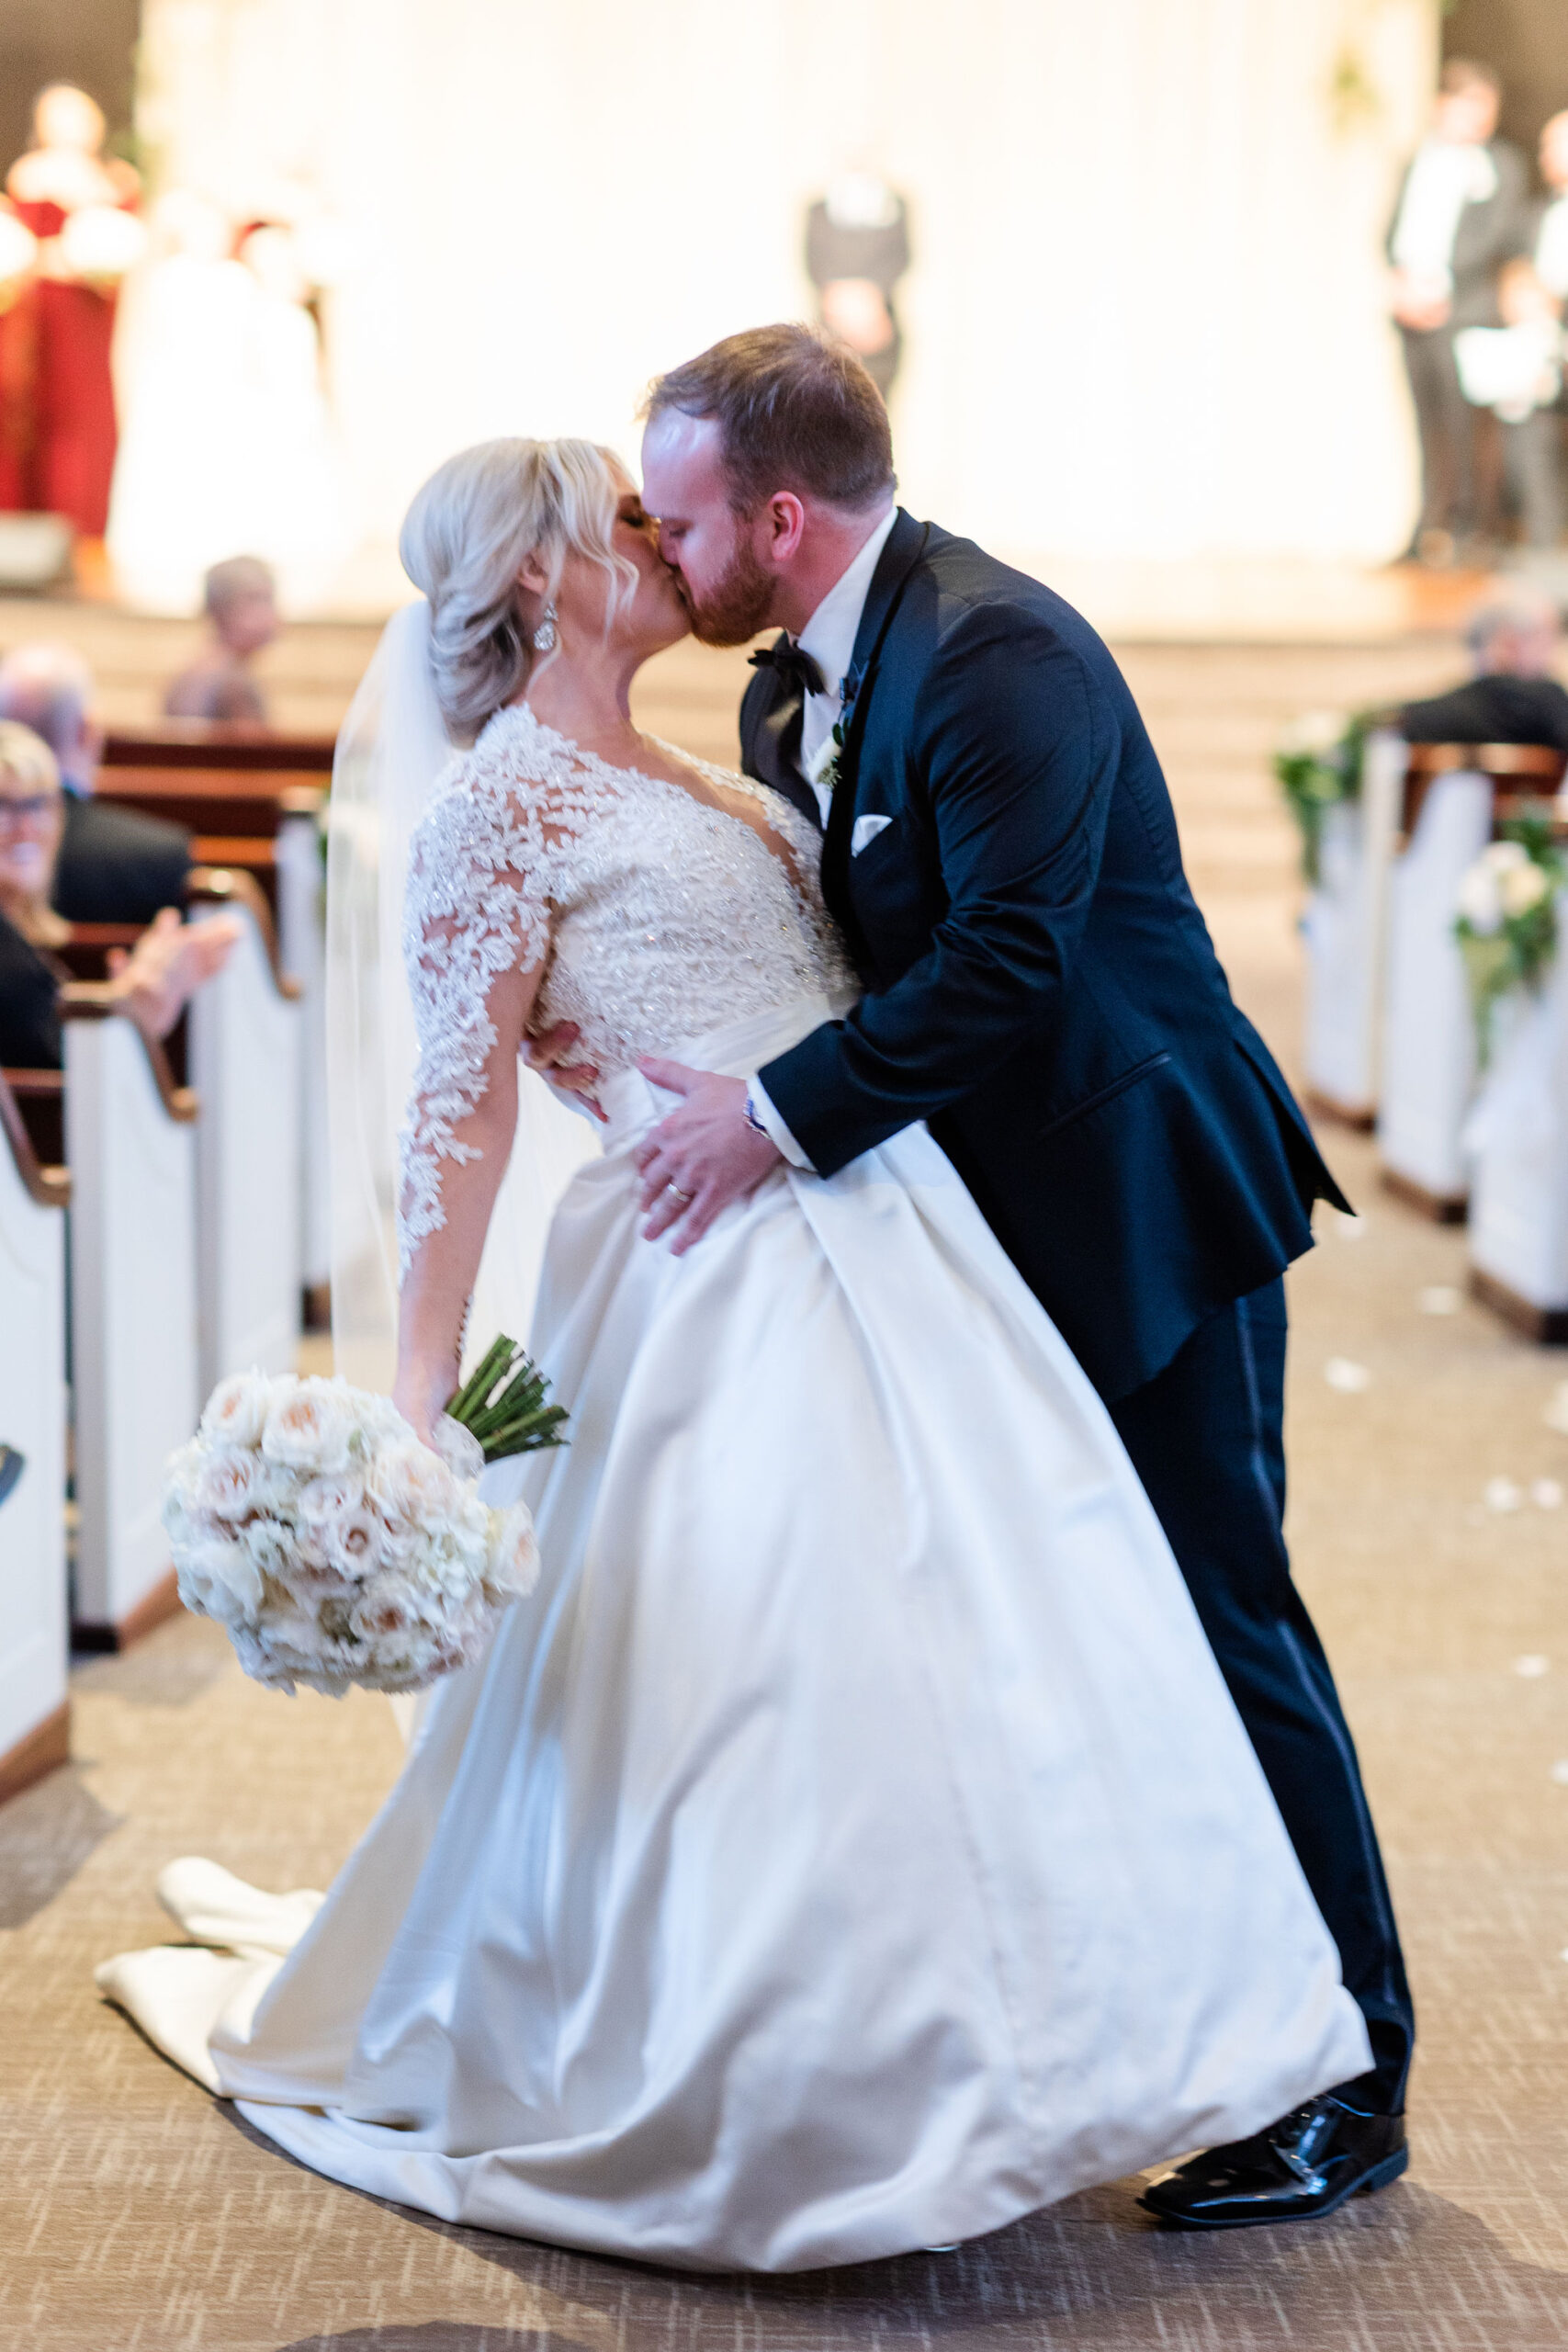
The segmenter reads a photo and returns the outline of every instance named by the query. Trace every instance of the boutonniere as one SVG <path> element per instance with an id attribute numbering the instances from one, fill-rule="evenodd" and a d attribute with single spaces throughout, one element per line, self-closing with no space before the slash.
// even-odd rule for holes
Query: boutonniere
<path id="1" fill-rule="evenodd" d="M 844 746 L 844 729 L 842 718 L 833 725 L 829 741 L 823 747 L 813 765 L 811 782 L 816 786 L 825 787 L 829 796 L 835 791 L 840 779 L 842 752 Z"/>
<path id="2" fill-rule="evenodd" d="M 843 678 L 840 692 L 840 714 L 831 729 L 829 742 L 818 755 L 811 780 L 816 785 L 825 786 L 830 796 L 840 782 L 842 756 L 846 743 L 846 732 L 863 678 L 862 671 L 852 668 Z"/>

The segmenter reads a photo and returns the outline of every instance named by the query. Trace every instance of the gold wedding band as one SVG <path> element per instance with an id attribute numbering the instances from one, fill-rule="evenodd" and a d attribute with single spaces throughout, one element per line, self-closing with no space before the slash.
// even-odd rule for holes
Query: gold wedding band
<path id="1" fill-rule="evenodd" d="M 695 1197 L 694 1193 L 685 1191 L 671 1181 L 666 1188 L 671 1195 L 683 1204 L 688 1204 Z"/>

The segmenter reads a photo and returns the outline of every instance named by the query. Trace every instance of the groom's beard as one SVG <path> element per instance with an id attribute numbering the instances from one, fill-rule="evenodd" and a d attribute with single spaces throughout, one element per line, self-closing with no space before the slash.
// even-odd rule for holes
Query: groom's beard
<path id="1" fill-rule="evenodd" d="M 695 637 L 701 641 L 715 647 L 737 647 L 747 643 L 766 626 L 777 582 L 757 560 L 748 545 L 739 545 L 730 564 L 717 582 L 699 605 L 683 580 L 681 584 Z"/>

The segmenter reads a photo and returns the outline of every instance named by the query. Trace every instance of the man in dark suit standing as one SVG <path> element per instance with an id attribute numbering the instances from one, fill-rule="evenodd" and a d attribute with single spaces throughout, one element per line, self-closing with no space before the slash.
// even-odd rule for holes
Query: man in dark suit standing
<path id="1" fill-rule="evenodd" d="M 1454 335 L 1465 328 L 1497 324 L 1496 287 L 1501 265 L 1525 250 L 1529 236 L 1527 165 L 1517 148 L 1495 136 L 1502 85 L 1490 67 L 1454 58 L 1442 70 L 1432 128 L 1404 173 L 1386 245 L 1393 274 L 1392 311 L 1400 332 L 1420 440 L 1422 470 L 1421 514 L 1410 553 L 1439 564 L 1473 552 L 1478 527 L 1473 415 L 1461 385 L 1454 352 Z"/>
<path id="2" fill-rule="evenodd" d="M 645 493 L 701 637 L 741 644 L 770 621 L 789 632 L 765 656 L 742 708 L 743 763 L 824 825 L 822 886 L 865 981 L 861 1003 L 745 1080 L 649 1061 L 646 1074 L 685 1098 L 642 1148 L 648 1233 L 682 1250 L 785 1158 L 827 1177 L 910 1122 L 924 1119 L 1106 1401 L 1171 1544 L 1368 2023 L 1375 2069 L 1245 2143 L 1197 2159 L 1147 2194 L 1168 2222 L 1209 2228 L 1309 2218 L 1405 2168 L 1403 2104 L 1414 2022 L 1387 1888 L 1348 1728 L 1322 1649 L 1291 1579 L 1282 1533 L 1283 1267 L 1309 1246 L 1313 1200 L 1341 1198 L 1267 1048 L 1235 1007 L 1183 874 L 1169 794 L 1131 695 L 1105 645 L 1062 599 L 965 542 L 897 508 L 886 411 L 854 356 L 805 327 L 777 326 L 730 338 L 654 385 L 644 447 Z"/>

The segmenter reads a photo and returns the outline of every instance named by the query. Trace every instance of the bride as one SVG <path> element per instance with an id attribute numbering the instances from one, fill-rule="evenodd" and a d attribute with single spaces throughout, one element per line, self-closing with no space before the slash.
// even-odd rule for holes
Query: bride
<path id="1" fill-rule="evenodd" d="M 572 1417 L 570 1447 L 488 1472 L 491 1500 L 521 1492 L 536 1513 L 545 1572 L 477 1664 L 429 1694 L 400 1779 L 327 1897 L 265 1897 L 204 1862 L 172 1865 L 161 1891 L 194 1942 L 110 1962 L 99 1980 L 157 2044 L 308 2166 L 451 2222 L 687 2267 L 797 2270 L 967 2239 L 1079 2188 L 1254 2130 L 1370 2063 L 1363 2028 L 1163 1535 L 1099 1399 L 923 1126 L 913 1126 L 827 1181 L 784 1167 L 679 1260 L 640 1233 L 636 1147 L 669 1104 L 637 1067 L 646 1056 L 745 1074 L 845 1006 L 854 980 L 817 891 L 813 832 L 784 799 L 637 732 L 626 696 L 638 665 L 684 633 L 685 613 L 631 481 L 605 452 L 572 440 L 491 442 L 444 465 L 413 503 L 401 549 L 427 604 L 392 628 L 464 752 L 432 786 L 410 851 L 404 939 L 420 1060 L 403 1136 L 398 1403 L 423 1431 L 456 1385 L 468 1305 L 508 1160 L 528 1153 L 538 1081 L 517 1069 L 527 1041 L 561 1029 L 594 1079 L 602 1149 L 568 1182 L 550 1225 L 530 1344 Z"/>

